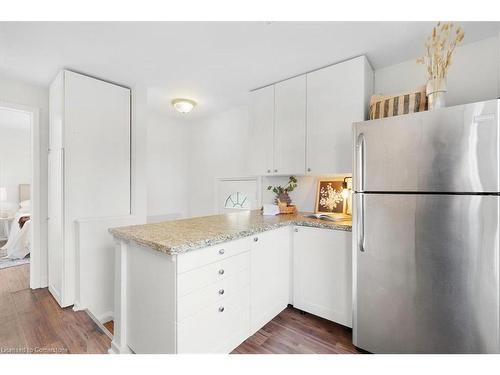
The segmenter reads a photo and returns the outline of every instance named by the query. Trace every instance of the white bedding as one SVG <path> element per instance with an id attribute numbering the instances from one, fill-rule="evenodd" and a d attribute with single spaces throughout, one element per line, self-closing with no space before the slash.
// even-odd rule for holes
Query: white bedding
<path id="1" fill-rule="evenodd" d="M 31 220 L 25 222 L 23 228 L 19 228 L 19 219 L 24 216 L 31 216 L 31 214 L 24 209 L 20 209 L 15 215 L 11 228 L 9 235 L 8 241 L 0 250 L 6 251 L 6 255 L 5 258 L 14 259 L 22 259 L 26 257 L 30 252 L 31 248 Z"/>

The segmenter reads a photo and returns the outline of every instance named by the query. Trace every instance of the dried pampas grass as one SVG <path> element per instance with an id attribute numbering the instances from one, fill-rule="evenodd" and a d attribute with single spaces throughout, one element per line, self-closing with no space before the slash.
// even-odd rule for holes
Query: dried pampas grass
<path id="1" fill-rule="evenodd" d="M 449 68 L 452 64 L 452 59 L 455 47 L 463 41 L 465 34 L 462 28 L 460 27 L 455 28 L 454 23 L 444 23 L 438 22 L 437 26 L 433 27 L 432 35 L 428 37 L 425 44 L 426 50 L 426 55 L 418 59 L 417 58 L 417 63 L 426 65 L 427 69 L 428 79 L 446 78 Z"/>

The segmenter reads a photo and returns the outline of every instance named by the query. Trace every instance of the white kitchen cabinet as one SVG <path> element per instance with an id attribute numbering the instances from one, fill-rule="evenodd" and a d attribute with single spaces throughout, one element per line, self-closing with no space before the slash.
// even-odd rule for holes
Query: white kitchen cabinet
<path id="1" fill-rule="evenodd" d="M 367 118 L 369 98 L 373 91 L 373 71 L 365 55 L 356 58 L 289 79 L 251 92 L 249 110 L 250 121 L 248 139 L 248 152 L 249 158 L 248 173 L 252 175 L 316 175 L 352 173 L 352 123 Z"/>
<path id="2" fill-rule="evenodd" d="M 343 173 L 352 173 L 352 122 L 365 120 L 368 112 L 369 97 L 373 91 L 373 71 L 366 57 L 362 56 L 324 68 L 307 74 L 307 123 L 306 170 L 308 174 Z"/>
<path id="3" fill-rule="evenodd" d="M 49 289 L 59 304 L 64 307 L 74 304 L 76 293 L 76 266 L 77 262 L 75 225 L 77 219 L 88 218 L 97 218 L 126 215 L 130 214 L 130 90 L 126 88 L 73 72 L 64 70 L 60 72 L 50 86 L 49 94 L 50 104 L 48 194 L 48 210 L 49 214 L 48 227 L 48 269 Z"/>
<path id="4" fill-rule="evenodd" d="M 350 327 L 352 326 L 352 277 L 351 232 L 305 227 L 295 227 L 293 233 L 293 306 L 299 309 L 338 323 Z"/>
<path id="5" fill-rule="evenodd" d="M 257 90 L 250 92 L 249 122 L 248 143 L 248 152 L 250 157 L 246 158 L 247 162 L 247 170 L 250 175 L 269 175 L 273 174 L 274 166 L 273 156 L 274 152 L 274 85 Z"/>
<path id="6" fill-rule="evenodd" d="M 306 122 L 306 76 L 303 75 L 275 84 L 275 114 L 274 137 L 274 173 L 280 175 L 291 175 L 296 174 L 300 175 L 305 173 Z"/>
<path id="7" fill-rule="evenodd" d="M 252 333 L 257 331 L 266 324 L 287 307 L 289 299 L 290 269 L 290 227 L 285 227 L 260 234 L 254 238 L 258 240 L 251 252 L 251 307 L 250 312 Z"/>
<path id="8" fill-rule="evenodd" d="M 111 351 L 117 353 L 127 353 L 131 351 L 138 353 L 228 353 L 267 323 L 287 307 L 290 298 L 291 240 L 291 225 L 243 238 L 179 254 L 170 255 L 126 241 L 118 241 L 115 256 L 115 332 Z"/>

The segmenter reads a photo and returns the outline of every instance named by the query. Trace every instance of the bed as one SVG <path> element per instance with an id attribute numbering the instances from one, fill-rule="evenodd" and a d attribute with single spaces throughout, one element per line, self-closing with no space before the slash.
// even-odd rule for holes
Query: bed
<path id="1" fill-rule="evenodd" d="M 13 220 L 11 226 L 7 243 L 1 248 L 3 254 L 7 254 L 3 258 L 16 259 L 22 259 L 26 257 L 30 254 L 31 248 L 31 186 L 28 184 L 19 184 L 19 205 L 16 212 L 13 216 Z"/>

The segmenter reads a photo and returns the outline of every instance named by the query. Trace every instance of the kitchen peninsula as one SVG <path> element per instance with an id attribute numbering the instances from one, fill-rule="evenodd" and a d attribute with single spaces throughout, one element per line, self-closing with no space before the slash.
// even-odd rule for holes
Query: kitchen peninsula
<path id="1" fill-rule="evenodd" d="M 347 326 L 351 326 L 351 263 L 351 221 L 333 222 L 309 218 L 301 214 L 265 216 L 259 211 L 246 211 L 226 214 L 109 229 L 116 241 L 115 268 L 115 306 L 114 317 L 115 331 L 110 353 L 229 353 L 289 305 Z"/>

